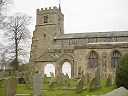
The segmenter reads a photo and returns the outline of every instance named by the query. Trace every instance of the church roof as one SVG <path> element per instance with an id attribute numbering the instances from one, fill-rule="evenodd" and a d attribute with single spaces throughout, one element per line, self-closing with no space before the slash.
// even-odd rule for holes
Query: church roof
<path id="1" fill-rule="evenodd" d="M 116 36 L 114 37 L 119 36 L 128 36 L 128 31 L 113 31 L 111 32 L 93 32 L 79 33 L 66 34 L 59 36 L 55 37 L 55 39 L 74 39 L 87 38 L 92 38 L 95 37 L 93 38 L 98 37 L 112 37 Z"/>

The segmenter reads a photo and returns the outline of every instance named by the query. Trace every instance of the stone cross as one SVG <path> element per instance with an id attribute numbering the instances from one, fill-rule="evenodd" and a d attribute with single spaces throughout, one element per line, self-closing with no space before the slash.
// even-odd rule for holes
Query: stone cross
<path id="1" fill-rule="evenodd" d="M 42 83 L 43 85 L 42 78 L 41 74 L 37 73 L 36 73 L 33 78 L 33 96 L 42 96 L 42 91 L 41 93 L 42 87 Z"/>

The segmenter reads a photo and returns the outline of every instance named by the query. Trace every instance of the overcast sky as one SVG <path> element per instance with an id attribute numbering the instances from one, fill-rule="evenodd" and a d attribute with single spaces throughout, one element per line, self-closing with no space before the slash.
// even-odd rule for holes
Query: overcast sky
<path id="1" fill-rule="evenodd" d="M 61 0 L 62 12 L 64 13 L 65 19 L 64 21 L 65 25 L 65 33 L 69 33 L 86 32 L 105 31 L 113 31 L 124 30 L 128 30 L 128 0 Z M 35 17 L 36 13 L 35 13 L 37 8 L 49 7 L 50 6 L 58 6 L 58 1 L 60 0 L 14 0 L 14 4 L 12 9 L 10 10 L 14 10 L 11 12 L 23 12 L 34 17 L 33 25 L 35 25 Z M 31 30 L 34 30 L 34 27 L 31 27 Z"/>
<path id="2" fill-rule="evenodd" d="M 65 21 L 64 19 L 65 29 L 65 33 L 75 33 L 86 32 L 90 32 L 115 31 L 120 31 L 120 30 L 124 31 L 128 30 L 128 0 L 61 0 L 62 12 L 64 13 Z M 36 10 L 37 8 L 41 8 L 53 6 L 58 6 L 58 1 L 60 0 L 14 0 L 14 3 L 11 9 L 10 8 L 10 13 L 12 14 L 16 12 L 22 12 L 27 14 L 33 17 L 34 19 L 31 27 L 30 28 L 32 32 L 34 30 L 35 22 Z"/>

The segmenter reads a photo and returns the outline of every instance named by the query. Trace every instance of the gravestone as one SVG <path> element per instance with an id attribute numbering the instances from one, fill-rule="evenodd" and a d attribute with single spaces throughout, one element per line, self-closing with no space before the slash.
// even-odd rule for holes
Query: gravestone
<path id="1" fill-rule="evenodd" d="M 25 84 L 25 79 L 23 77 L 19 77 L 21 78 L 18 78 L 18 83 L 21 84 Z"/>
<path id="2" fill-rule="evenodd" d="M 50 72 L 50 76 L 53 77 L 54 77 L 54 73 L 52 72 Z"/>
<path id="3" fill-rule="evenodd" d="M 48 78 L 46 74 L 44 74 L 43 79 L 43 83 L 48 83 Z"/>
<path id="4" fill-rule="evenodd" d="M 42 83 L 43 85 L 42 81 L 41 74 L 40 75 L 37 71 L 33 78 L 33 96 L 42 96 L 42 91 L 41 93 L 42 87 Z"/>
<path id="5" fill-rule="evenodd" d="M 51 75 L 49 82 L 49 87 L 52 88 L 53 88 L 56 83 L 56 81 L 59 81 L 55 79 L 57 78 L 54 77 L 54 73 L 50 72 L 50 77 Z"/>
<path id="6" fill-rule="evenodd" d="M 90 81 L 88 86 L 88 90 L 94 90 L 101 87 L 100 85 L 100 81 L 96 79 L 98 78 L 96 77 L 95 77 L 91 80 Z"/>
<path id="7" fill-rule="evenodd" d="M 78 75 L 80 76 L 77 82 L 76 87 L 76 92 L 78 93 L 82 91 L 84 87 L 84 79 L 85 81 L 84 75 L 82 70 L 81 73 Z"/>
<path id="8" fill-rule="evenodd" d="M 64 76 L 64 85 L 65 87 L 69 87 L 70 85 L 70 80 L 68 75 L 67 72 Z"/>
<path id="9" fill-rule="evenodd" d="M 92 78 L 94 79 L 90 80 L 88 88 L 88 90 L 91 90 L 96 89 L 96 78 Z"/>
<path id="10" fill-rule="evenodd" d="M 78 79 L 76 86 L 76 92 L 78 93 L 82 91 L 83 90 L 83 86 L 84 84 L 82 79 L 80 79 L 82 78 Z"/>
<path id="11" fill-rule="evenodd" d="M 96 79 L 95 86 L 96 88 L 100 88 L 101 87 L 100 78 L 100 66 L 99 64 L 96 70 L 95 77 L 96 78 L 95 81 Z"/>
<path id="12" fill-rule="evenodd" d="M 15 96 L 16 94 L 16 78 L 14 77 L 8 77 L 10 78 L 6 78 L 5 81 L 5 92 L 6 96 Z"/>
<path id="13" fill-rule="evenodd" d="M 111 92 L 108 93 L 102 96 L 128 96 L 128 90 L 123 87 L 119 87 L 121 88 L 116 89 Z"/>
<path id="14" fill-rule="evenodd" d="M 106 85 L 107 86 L 112 86 L 112 76 L 109 74 L 107 78 Z"/>
<path id="15" fill-rule="evenodd" d="M 52 88 L 53 88 L 56 83 L 57 80 L 53 77 L 52 76 L 49 82 L 49 87 Z"/>
<path id="16" fill-rule="evenodd" d="M 57 75 L 55 79 L 57 84 L 59 86 L 65 85 L 64 84 L 64 74 L 61 72 L 58 76 Z"/>

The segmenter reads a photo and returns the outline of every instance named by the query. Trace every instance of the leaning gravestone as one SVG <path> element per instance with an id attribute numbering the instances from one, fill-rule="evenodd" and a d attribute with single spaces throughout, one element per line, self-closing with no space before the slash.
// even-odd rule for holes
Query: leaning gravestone
<path id="1" fill-rule="evenodd" d="M 123 87 L 119 87 L 121 88 L 116 89 L 111 92 L 104 95 L 102 96 L 128 96 L 128 90 Z"/>
<path id="2" fill-rule="evenodd" d="M 33 80 L 33 96 L 42 96 L 42 91 L 41 93 L 42 87 L 42 83 L 43 85 L 41 76 L 38 72 L 34 75 Z"/>
<path id="3" fill-rule="evenodd" d="M 10 78 L 6 78 L 5 83 L 5 92 L 6 96 L 15 96 L 16 94 L 16 78 L 14 77 L 8 77 Z"/>

